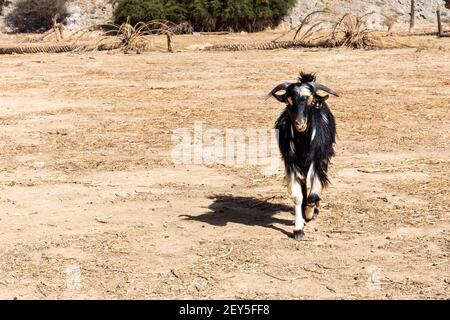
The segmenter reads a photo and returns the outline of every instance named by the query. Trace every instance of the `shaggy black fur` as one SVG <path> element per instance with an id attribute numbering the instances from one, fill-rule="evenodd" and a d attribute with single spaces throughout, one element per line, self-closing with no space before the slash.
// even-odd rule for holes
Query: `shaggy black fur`
<path id="1" fill-rule="evenodd" d="M 300 133 L 293 127 L 292 120 L 287 107 L 283 111 L 276 122 L 275 128 L 279 131 L 279 148 L 284 161 L 287 175 L 294 173 L 299 173 L 306 177 L 311 163 L 314 162 L 315 171 L 324 187 L 329 183 L 327 171 L 331 158 L 334 154 L 333 144 L 335 143 L 336 129 L 335 119 L 323 97 L 316 95 L 314 103 L 306 108 L 306 113 L 308 126 L 305 132 Z M 301 73 L 298 85 L 315 81 L 315 76 L 312 74 Z M 295 95 L 295 91 L 288 88 L 286 96 Z M 315 128 L 315 138 L 311 142 L 312 134 Z"/>

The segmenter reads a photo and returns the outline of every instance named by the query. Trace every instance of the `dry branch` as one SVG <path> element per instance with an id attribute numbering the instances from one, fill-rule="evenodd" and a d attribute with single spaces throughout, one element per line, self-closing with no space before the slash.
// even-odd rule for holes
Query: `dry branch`
<path id="1" fill-rule="evenodd" d="M 319 11 L 315 11 L 309 14 L 303 19 L 294 36 L 293 40 L 295 41 L 298 35 L 304 26 L 308 24 L 310 20 L 314 15 L 326 12 L 326 11 L 321 10 Z"/>
<path id="2" fill-rule="evenodd" d="M 265 271 L 264 270 L 264 274 L 275 279 L 282 281 L 293 281 L 299 279 L 305 279 L 309 277 L 304 276 L 302 277 L 300 276 L 292 278 L 282 278 L 271 274 Z"/>

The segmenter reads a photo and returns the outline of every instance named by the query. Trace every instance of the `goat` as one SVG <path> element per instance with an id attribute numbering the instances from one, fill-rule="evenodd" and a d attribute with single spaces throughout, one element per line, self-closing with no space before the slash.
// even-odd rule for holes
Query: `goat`
<path id="1" fill-rule="evenodd" d="M 268 99 L 272 96 L 279 101 L 287 105 L 277 120 L 275 126 L 278 131 L 278 139 L 279 149 L 285 164 L 286 181 L 288 186 L 288 191 L 293 200 L 295 207 L 295 219 L 294 238 L 299 241 L 305 236 L 304 229 L 305 221 L 308 222 L 316 218 L 319 212 L 320 194 L 323 188 L 327 186 L 329 182 L 327 174 L 328 166 L 334 154 L 334 148 L 336 129 L 335 119 L 326 102 L 330 95 L 321 96 L 316 93 L 320 90 L 339 97 L 338 93 L 316 82 L 316 78 L 314 74 L 301 73 L 297 83 L 284 83 L 277 86 L 268 94 Z"/>

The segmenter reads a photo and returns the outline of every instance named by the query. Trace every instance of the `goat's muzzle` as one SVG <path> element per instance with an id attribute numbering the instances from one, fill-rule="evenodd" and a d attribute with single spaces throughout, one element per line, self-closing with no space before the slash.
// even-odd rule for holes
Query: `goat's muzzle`
<path id="1" fill-rule="evenodd" d="M 307 127 L 307 122 L 305 121 L 300 121 L 296 120 L 295 123 L 295 127 L 297 131 L 301 133 L 305 131 L 306 131 Z"/>

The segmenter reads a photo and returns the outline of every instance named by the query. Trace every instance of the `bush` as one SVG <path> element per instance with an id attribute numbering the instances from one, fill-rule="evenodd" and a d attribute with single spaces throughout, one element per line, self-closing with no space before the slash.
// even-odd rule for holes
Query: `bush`
<path id="1" fill-rule="evenodd" d="M 121 1 L 117 1 L 117 6 L 115 10 L 115 20 L 120 23 L 125 22 L 129 16 L 131 24 L 135 24 L 140 21 L 144 21 L 158 19 L 165 19 L 163 0 L 154 0 L 150 1 L 136 0 Z"/>
<path id="2" fill-rule="evenodd" d="M 3 8 L 4 3 L 5 5 L 5 0 L 0 0 L 0 13 L 1 15 Z"/>
<path id="3" fill-rule="evenodd" d="M 177 23 L 185 21 L 190 22 L 196 31 L 236 31 L 240 30 L 253 31 L 259 31 L 268 27 L 276 26 L 281 20 L 295 4 L 297 0 L 195 0 L 191 1 L 187 0 L 116 0 L 115 19 L 117 23 L 125 22 L 129 16 L 132 25 L 140 21 L 148 21 L 156 19 L 165 19 Z"/>
<path id="4" fill-rule="evenodd" d="M 7 24 L 13 29 L 18 32 L 40 32 L 48 30 L 52 28 L 55 22 L 64 22 L 68 15 L 66 4 L 66 0 L 18 0 L 14 5 L 12 12 L 6 17 Z"/>

